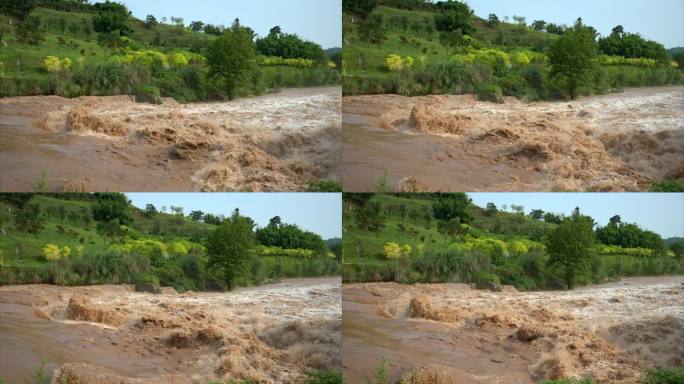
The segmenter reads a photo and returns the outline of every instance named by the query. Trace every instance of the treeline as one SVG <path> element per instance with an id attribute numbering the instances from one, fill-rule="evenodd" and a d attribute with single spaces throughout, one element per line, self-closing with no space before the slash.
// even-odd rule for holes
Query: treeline
<path id="1" fill-rule="evenodd" d="M 684 272 L 684 240 L 669 245 L 657 234 L 633 224 L 622 223 L 619 216 L 614 216 L 605 227 L 597 226 L 593 218 L 581 213 L 578 207 L 568 216 L 536 209 L 525 215 L 523 206 L 515 205 L 501 209 L 491 202 L 484 208 L 474 207 L 466 194 L 439 194 L 429 200 L 418 197 L 387 200 L 384 195 L 362 194 L 344 194 L 345 234 L 343 277 L 345 281 L 395 281 L 403 283 L 430 282 L 470 282 L 481 288 L 500 289 L 500 284 L 509 284 L 523 290 L 570 288 L 578 284 L 598 283 L 623 276 L 656 275 Z"/>
<path id="2" fill-rule="evenodd" d="M 597 31 L 579 18 L 573 26 L 556 25 L 537 19 L 528 26 L 525 17 L 513 16 L 514 22 L 508 24 L 508 16 L 502 21 L 493 13 L 485 22 L 479 23 L 468 5 L 459 1 L 429 3 L 421 1 L 366 1 L 344 0 L 344 11 L 354 16 L 354 23 L 345 23 L 345 32 L 348 37 L 354 32 L 357 39 L 369 47 L 358 46 L 358 57 L 347 59 L 343 84 L 344 94 L 366 94 L 391 93 L 413 96 L 432 94 L 451 94 L 476 93 L 482 100 L 502 102 L 505 95 L 514 96 L 525 101 L 568 98 L 575 98 L 579 95 L 613 92 L 629 86 L 652 86 L 684 83 L 684 75 L 679 63 L 684 60 L 683 53 L 671 58 L 662 44 L 647 40 L 637 34 L 626 33 L 622 26 L 615 27 L 609 36 L 599 38 Z M 399 43 L 402 51 L 414 51 L 415 55 L 403 56 L 389 51 L 384 63 L 366 61 L 366 57 L 374 57 L 384 44 L 396 45 L 397 41 L 387 41 L 396 38 L 388 32 L 399 33 Z M 373 11 L 378 4 L 410 10 L 431 10 L 433 17 L 386 16 L 385 11 Z M 433 49 L 433 38 L 437 39 L 446 56 Z M 518 43 L 508 44 L 509 35 L 520 37 Z M 556 37 L 545 36 L 541 32 L 546 32 Z"/>
<path id="3" fill-rule="evenodd" d="M 35 2 L 31 0 L 13 0 L 0 5 L 0 12 L 14 19 L 15 23 L 0 26 L 0 41 L 13 32 L 18 44 L 31 46 L 47 51 L 40 69 L 24 65 L 21 58 L 0 63 L 1 96 L 53 94 L 68 97 L 92 95 L 134 94 L 141 101 L 160 102 L 160 96 L 172 97 L 182 102 L 231 99 L 235 97 L 261 94 L 282 87 L 320 86 L 339 83 L 339 72 L 319 45 L 302 39 L 296 35 L 282 32 L 276 25 L 265 38 L 259 38 L 251 28 L 241 25 L 237 18 L 229 28 L 214 27 L 195 20 L 186 28 L 182 18 L 172 17 L 173 26 L 160 27 L 155 17 L 150 15 L 138 26 L 124 4 L 109 2 L 91 4 L 68 1 Z M 65 18 L 44 18 L 31 12 L 38 5 L 55 8 L 55 4 L 61 4 L 58 9 L 78 11 L 88 8 L 89 13 L 86 18 L 79 16 L 70 21 Z M 48 31 L 57 34 L 58 50 L 50 51 L 42 47 L 49 36 Z M 100 57 L 87 42 L 93 34 L 106 57 Z M 262 56 L 280 60 L 276 66 L 260 66 Z M 307 65 L 294 65 L 287 60 L 305 60 Z M 4 76 L 10 69 L 18 76 Z M 26 69 L 37 72 L 26 76 Z M 68 52 L 79 52 L 76 56 Z M 211 27 L 219 32 L 211 32 Z"/>
<path id="4" fill-rule="evenodd" d="M 339 274 L 340 247 L 328 247 L 320 236 L 274 217 L 268 226 L 259 229 L 251 218 L 241 215 L 237 209 L 228 217 L 193 211 L 186 216 L 182 207 L 172 206 L 168 215 L 164 206 L 159 212 L 151 203 L 142 211 L 131 206 L 125 195 L 116 193 L 84 194 L 84 200 L 73 197 L 65 201 L 54 195 L 0 194 L 0 205 L 6 208 L 0 216 L 0 226 L 4 235 L 0 240 L 0 284 L 35 283 L 39 282 L 66 285 L 83 285 L 113 283 L 133 283 L 138 289 L 158 292 L 161 286 L 170 286 L 180 290 L 225 290 L 236 286 L 257 284 L 286 277 L 317 276 Z"/>

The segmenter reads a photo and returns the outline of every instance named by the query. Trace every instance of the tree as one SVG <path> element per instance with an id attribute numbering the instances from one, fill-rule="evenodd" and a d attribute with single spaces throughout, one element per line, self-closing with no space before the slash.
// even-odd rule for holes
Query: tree
<path id="1" fill-rule="evenodd" d="M 474 31 L 474 27 L 472 26 L 471 19 L 473 12 L 468 5 L 462 2 L 449 0 L 450 1 L 437 3 L 437 7 L 441 12 L 435 16 L 435 25 L 437 30 L 444 32 L 451 32 L 459 30 L 465 35 L 471 35 Z"/>
<path id="2" fill-rule="evenodd" d="M 530 218 L 532 218 L 534 220 L 540 220 L 542 219 L 544 215 L 544 211 L 540 209 L 533 209 L 530 213 Z"/>
<path id="3" fill-rule="evenodd" d="M 373 14 L 366 19 L 362 21 L 359 25 L 359 35 L 362 40 L 368 43 L 373 44 L 381 45 L 386 39 L 383 16 L 380 14 Z"/>
<path id="4" fill-rule="evenodd" d="M 343 11 L 357 15 L 363 17 L 367 17 L 377 5 L 377 0 L 343 0 L 342 5 Z"/>
<path id="5" fill-rule="evenodd" d="M 680 70 L 684 70 L 684 50 L 678 52 L 673 55 L 673 59 L 678 65 L 680 69 Z"/>
<path id="6" fill-rule="evenodd" d="M 129 24 L 128 20 L 130 13 L 126 7 L 122 4 L 111 2 L 107 0 L 105 3 L 96 3 L 93 8 L 98 12 L 92 17 L 93 29 L 99 33 L 109 34 L 116 31 L 120 36 L 126 36 L 132 32 L 132 29 Z"/>
<path id="7" fill-rule="evenodd" d="M 559 269 L 569 290 L 573 288 L 576 276 L 585 270 L 592 256 L 591 249 L 594 244 L 593 222 L 589 217 L 581 215 L 577 208 L 570 217 L 564 219 L 561 224 L 549 233 L 546 244 L 549 255 L 548 263 L 550 267 Z"/>
<path id="8" fill-rule="evenodd" d="M 16 30 L 17 40 L 23 44 L 38 45 L 45 41 L 45 31 L 41 24 L 42 24 L 40 16 L 29 16 L 16 26 Z"/>
<path id="9" fill-rule="evenodd" d="M 543 31 L 545 28 L 547 23 L 543 20 L 534 20 L 532 24 L 532 28 L 537 31 Z"/>
<path id="10" fill-rule="evenodd" d="M 170 18 L 172 23 L 178 28 L 183 28 L 184 26 L 184 19 L 181 17 L 177 17 L 171 16 Z"/>
<path id="11" fill-rule="evenodd" d="M 144 25 L 146 26 L 144 27 L 151 29 L 158 25 L 158 22 L 154 15 L 148 14 L 146 17 Z"/>
<path id="12" fill-rule="evenodd" d="M 195 210 L 190 212 L 189 216 L 193 222 L 199 222 L 202 220 L 204 213 L 200 210 Z"/>
<path id="13" fill-rule="evenodd" d="M 133 221 L 128 210 L 128 201 L 125 195 L 118 193 L 102 193 L 97 195 L 97 201 L 93 207 L 93 217 L 95 221 L 102 222 L 109 222 L 116 219 L 122 225 L 128 225 Z"/>
<path id="14" fill-rule="evenodd" d="M 253 247 L 255 242 L 254 223 L 249 217 L 241 216 L 238 209 L 235 209 L 232 215 L 223 222 L 207 236 L 207 250 L 209 257 L 208 266 L 219 270 L 222 274 L 227 287 L 231 289 L 235 286 L 236 280 L 246 269 L 249 263 L 250 256 L 249 252 Z"/>
<path id="15" fill-rule="evenodd" d="M 237 87 L 248 80 L 251 74 L 255 72 L 256 58 L 255 48 L 253 42 L 253 31 L 240 25 L 236 18 L 230 29 L 228 29 L 217 39 L 212 42 L 208 49 L 207 56 L 207 61 L 209 68 L 208 77 L 212 80 L 222 82 L 227 96 L 231 99 L 235 97 Z"/>
<path id="16" fill-rule="evenodd" d="M 192 21 L 189 26 L 192 31 L 195 32 L 200 32 L 202 31 L 204 27 L 204 23 L 201 21 Z"/>
<path id="17" fill-rule="evenodd" d="M 500 19 L 496 16 L 498 15 L 491 13 L 493 14 L 489 14 L 487 21 L 487 25 L 491 28 L 495 28 L 496 27 L 500 24 Z"/>
<path id="18" fill-rule="evenodd" d="M 498 212 L 498 210 L 495 204 L 491 202 L 490 202 L 486 204 L 485 213 L 485 215 L 490 216 L 495 216 Z"/>
<path id="19" fill-rule="evenodd" d="M 620 35 L 624 34 L 624 28 L 622 25 L 618 25 L 612 29 L 612 34 L 616 35 Z"/>
<path id="20" fill-rule="evenodd" d="M 257 53 L 266 56 L 275 56 L 285 58 L 299 58 L 310 59 L 323 64 L 327 59 L 324 51 L 320 45 L 309 41 L 305 41 L 295 34 L 291 34 L 283 33 L 279 26 L 274 26 L 270 31 L 267 37 L 256 39 L 256 47 Z"/>
<path id="21" fill-rule="evenodd" d="M 118 218 L 107 221 L 99 221 L 96 227 L 96 231 L 102 236 L 105 243 L 107 239 L 116 239 L 122 237 L 122 226 Z"/>
<path id="22" fill-rule="evenodd" d="M 39 205 L 31 203 L 26 205 L 23 207 L 14 210 L 14 218 L 16 229 L 22 232 L 34 234 L 36 237 L 44 227 L 44 219 L 41 213 L 41 209 Z"/>
<path id="23" fill-rule="evenodd" d="M 0 13 L 8 15 L 16 18 L 20 20 L 24 20 L 29 14 L 35 5 L 35 0 L 3 0 L 0 4 Z"/>
<path id="24" fill-rule="evenodd" d="M 526 17 L 522 16 L 520 16 L 514 15 L 513 18 L 516 23 L 522 26 L 524 26 L 526 23 Z"/>
<path id="25" fill-rule="evenodd" d="M 465 42 L 464 37 L 462 31 L 459 29 L 454 31 L 442 32 L 439 34 L 439 38 L 440 42 L 447 50 L 448 55 L 449 50 L 455 48 L 462 46 Z"/>
<path id="26" fill-rule="evenodd" d="M 145 209 L 144 212 L 146 216 L 151 217 L 153 216 L 158 212 L 153 204 L 147 204 Z"/>
<path id="27" fill-rule="evenodd" d="M 594 65 L 593 62 L 596 56 L 596 46 L 593 32 L 589 29 L 581 26 L 570 30 L 565 33 L 551 45 L 549 52 L 549 59 L 551 66 L 550 74 L 552 78 L 564 85 L 568 92 L 572 100 L 576 99 L 578 87 L 590 79 Z"/>
<path id="28" fill-rule="evenodd" d="M 472 220 L 472 216 L 470 212 L 471 199 L 464 193 L 447 193 L 445 194 L 440 194 L 437 201 L 433 203 L 433 214 L 436 219 L 444 221 L 458 218 L 460 223 L 470 223 Z"/>
<path id="29" fill-rule="evenodd" d="M 385 226 L 381 211 L 381 204 L 377 201 L 370 201 L 367 205 L 361 208 L 356 211 L 356 224 L 362 229 L 377 233 L 385 227 Z"/>

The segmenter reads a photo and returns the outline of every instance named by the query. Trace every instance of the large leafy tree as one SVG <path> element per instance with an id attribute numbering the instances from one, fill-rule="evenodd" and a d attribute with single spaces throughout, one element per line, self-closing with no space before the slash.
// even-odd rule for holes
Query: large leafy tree
<path id="1" fill-rule="evenodd" d="M 256 237 L 260 244 L 267 246 L 273 246 L 288 249 L 310 249 L 318 252 L 325 250 L 325 244 L 322 238 L 315 233 L 303 230 L 296 225 L 292 224 L 283 223 L 279 215 L 272 218 L 267 226 L 256 230 Z"/>
<path id="2" fill-rule="evenodd" d="M 590 79 L 594 66 L 594 61 L 597 50 L 594 33 L 590 28 L 585 27 L 580 24 L 567 31 L 551 45 L 549 52 L 549 58 L 551 66 L 551 70 L 550 74 L 552 78 L 564 86 L 572 100 L 578 96 L 578 87 Z"/>
<path id="3" fill-rule="evenodd" d="M 129 35 L 132 31 L 128 20 L 130 13 L 125 5 L 114 2 L 107 1 L 104 3 L 96 3 L 94 7 L 97 13 L 92 19 L 94 30 L 99 33 L 109 34 L 118 31 L 118 35 L 125 36 Z"/>
<path id="4" fill-rule="evenodd" d="M 283 33 L 279 25 L 272 28 L 267 36 L 256 40 L 256 49 L 259 54 L 267 56 L 275 56 L 285 58 L 301 58 L 313 60 L 317 62 L 324 62 L 327 58 L 325 53 L 321 46 L 315 43 L 309 41 L 305 41 L 295 34 L 291 34 Z"/>
<path id="5" fill-rule="evenodd" d="M 0 13 L 8 15 L 16 18 L 22 20 L 26 18 L 34 7 L 35 5 L 35 0 L 2 0 L 0 3 Z"/>
<path id="6" fill-rule="evenodd" d="M 435 25 L 437 30 L 445 32 L 453 32 L 459 29 L 463 35 L 470 35 L 475 31 L 471 21 L 471 17 L 473 13 L 472 9 L 467 4 L 460 1 L 450 1 L 437 3 L 437 7 L 441 12 L 435 16 Z"/>
<path id="7" fill-rule="evenodd" d="M 249 28 L 241 26 L 237 18 L 230 28 L 225 30 L 221 36 L 212 42 L 207 51 L 207 61 L 209 68 L 208 76 L 212 80 L 218 81 L 222 83 L 227 97 L 231 99 L 235 97 L 237 88 L 241 84 L 249 80 L 250 76 L 256 71 L 256 55 L 255 46 L 253 40 L 254 36 L 254 32 Z"/>
<path id="8" fill-rule="evenodd" d="M 255 243 L 254 224 L 252 219 L 245 216 L 241 216 L 239 210 L 235 209 L 232 215 L 226 219 L 214 230 L 207 237 L 207 251 L 209 255 L 208 267 L 219 269 L 227 286 L 230 290 L 235 286 L 237 277 L 244 273 L 249 264 L 250 255 L 249 251 L 253 248 Z"/>
<path id="9" fill-rule="evenodd" d="M 546 241 L 546 244 L 549 255 L 548 265 L 559 270 L 564 279 L 568 289 L 572 289 L 577 275 L 585 271 L 592 257 L 592 253 L 591 248 L 593 247 L 595 240 L 593 229 L 593 220 L 589 217 L 580 214 L 579 209 L 575 209 L 572 215 L 564 219 L 561 224 L 550 232 Z"/>
<path id="10" fill-rule="evenodd" d="M 94 219 L 99 222 L 109 222 L 116 219 L 122 225 L 128 225 L 133 221 L 129 211 L 129 203 L 127 197 L 120 193 L 101 193 L 97 195 L 97 201 L 94 205 L 92 210 Z"/>
<path id="11" fill-rule="evenodd" d="M 378 0 L 342 0 L 343 11 L 350 13 L 360 16 L 365 17 L 371 13 L 373 9 L 377 6 Z"/>
<path id="12" fill-rule="evenodd" d="M 444 221 L 452 220 L 457 218 L 460 223 L 466 224 L 471 222 L 473 218 L 470 211 L 471 207 L 471 199 L 464 193 L 448 193 L 439 195 L 438 200 L 433 203 L 433 214 L 436 219 Z"/>

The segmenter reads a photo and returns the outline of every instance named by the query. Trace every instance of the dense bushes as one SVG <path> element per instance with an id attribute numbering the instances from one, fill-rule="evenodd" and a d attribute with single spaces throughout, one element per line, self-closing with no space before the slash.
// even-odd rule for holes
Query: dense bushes
<path id="1" fill-rule="evenodd" d="M 497 93 L 492 91 L 499 87 L 502 95 L 517 97 L 524 101 L 530 101 L 561 98 L 565 96 L 554 83 L 549 80 L 548 71 L 543 64 L 533 63 L 507 67 L 499 67 L 498 73 L 492 66 L 475 61 L 471 63 L 450 60 L 434 63 L 428 63 L 424 66 L 413 70 L 401 69 L 386 76 L 344 76 L 342 80 L 344 95 L 389 93 L 410 96 L 418 96 L 432 94 L 456 94 L 477 93 L 481 90 L 487 90 L 483 96 L 489 100 L 499 100 L 490 96 Z M 597 67 L 592 71 L 591 82 L 579 89 L 582 94 L 598 94 L 620 90 L 625 87 L 658 86 L 670 84 L 684 84 L 684 71 L 670 67 L 612 64 Z"/>

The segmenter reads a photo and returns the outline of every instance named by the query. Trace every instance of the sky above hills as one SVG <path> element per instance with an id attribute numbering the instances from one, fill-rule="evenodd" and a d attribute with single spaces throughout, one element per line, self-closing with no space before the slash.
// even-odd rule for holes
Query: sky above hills
<path id="1" fill-rule="evenodd" d="M 251 0 L 247 1 L 237 0 L 123 0 L 122 2 L 129 8 L 134 16 L 143 21 L 148 14 L 152 14 L 159 20 L 164 16 L 170 21 L 171 16 L 183 18 L 186 25 L 193 21 L 200 21 L 211 24 L 229 26 L 235 18 L 239 18 L 242 24 L 248 26 L 261 36 L 265 36 L 273 26 L 280 26 L 284 32 L 297 34 L 301 37 L 319 44 L 324 48 L 341 47 L 341 0 Z"/>
<path id="2" fill-rule="evenodd" d="M 620 215 L 623 222 L 636 223 L 642 228 L 650 230 L 660 234 L 663 238 L 676 237 L 684 237 L 684 193 L 468 193 L 475 204 L 484 208 L 488 202 L 493 202 L 500 210 L 504 204 L 510 208 L 511 204 L 522 205 L 527 213 L 534 209 L 541 209 L 549 212 L 570 214 L 575 207 L 579 207 L 582 213 L 590 216 L 602 226 L 606 225 L 611 217 L 615 215 Z"/>
<path id="3" fill-rule="evenodd" d="M 200 210 L 206 213 L 230 215 L 235 208 L 239 208 L 241 214 L 250 217 L 261 227 L 266 226 L 271 218 L 275 216 L 280 216 L 283 222 L 299 225 L 303 229 L 319 234 L 325 239 L 332 238 L 341 238 L 342 232 L 341 194 L 337 193 L 126 193 L 134 206 L 143 209 L 149 203 L 153 204 L 158 209 L 165 205 L 168 213 L 170 205 L 183 207 L 186 215 L 195 210 Z"/>
<path id="4" fill-rule="evenodd" d="M 477 15 L 486 19 L 491 12 L 502 18 L 509 15 L 512 23 L 512 15 L 525 16 L 528 24 L 535 20 L 543 20 L 554 23 L 572 25 L 578 17 L 582 17 L 584 23 L 592 26 L 604 35 L 608 35 L 616 25 L 622 25 L 627 32 L 638 33 L 647 38 L 664 44 L 666 48 L 684 46 L 684 0 L 576 0 L 570 1 L 548 0 L 527 0 L 521 1 L 499 0 L 466 0 Z"/>

